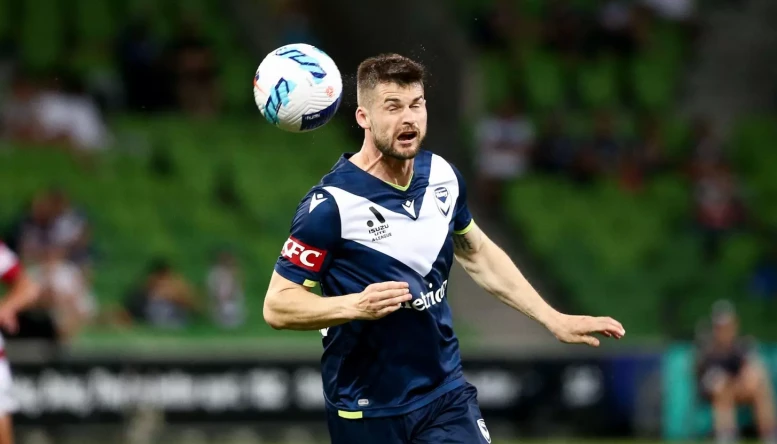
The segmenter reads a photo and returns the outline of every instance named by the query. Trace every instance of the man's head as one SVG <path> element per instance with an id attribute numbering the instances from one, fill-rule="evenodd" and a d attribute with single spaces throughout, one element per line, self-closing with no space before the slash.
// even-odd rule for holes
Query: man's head
<path id="1" fill-rule="evenodd" d="M 377 149 L 385 156 L 403 160 L 412 159 L 419 152 L 421 143 L 426 134 L 427 116 L 424 92 L 425 69 L 422 65 L 408 58 L 395 54 L 388 54 L 369 58 L 361 63 L 357 72 L 357 96 L 358 106 L 356 117 L 358 124 L 365 129 L 367 137 L 371 137 Z"/>
<path id="2" fill-rule="evenodd" d="M 720 301 L 713 305 L 712 315 L 713 333 L 716 343 L 720 346 L 728 347 L 733 343 L 737 336 L 739 327 L 738 318 L 732 305 L 727 301 Z"/>

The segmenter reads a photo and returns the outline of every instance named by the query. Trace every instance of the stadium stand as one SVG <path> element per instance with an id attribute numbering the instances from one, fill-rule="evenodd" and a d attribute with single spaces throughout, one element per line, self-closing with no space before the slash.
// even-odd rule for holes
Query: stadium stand
<path id="1" fill-rule="evenodd" d="M 755 264 L 770 248 L 766 236 L 777 228 L 773 201 L 776 189 L 767 165 L 775 164 L 768 146 L 777 140 L 773 117 L 742 119 L 725 145 L 720 162 L 744 180 L 741 189 L 747 212 L 746 222 L 726 232 L 716 254 L 710 260 L 704 230 L 694 221 L 700 183 L 691 172 L 699 146 L 694 123 L 673 111 L 685 62 L 691 51 L 684 24 L 661 20 L 644 10 L 632 10 L 631 24 L 637 36 L 628 49 L 597 46 L 597 33 L 606 32 L 604 1 L 542 2 L 529 0 L 513 2 L 458 2 L 463 25 L 472 28 L 480 47 L 484 107 L 491 110 L 510 94 L 525 104 L 528 120 L 537 128 L 550 114 L 564 115 L 566 134 L 583 154 L 594 134 L 596 113 L 605 110 L 616 115 L 615 134 L 625 152 L 644 141 L 638 130 L 645 115 L 657 116 L 665 167 L 647 177 L 642 188 L 630 189 L 621 160 L 613 170 L 601 171 L 582 184 L 574 171 L 548 173 L 537 168 L 507 182 L 502 203 L 507 210 L 506 219 L 522 234 L 529 249 L 551 278 L 558 281 L 572 308 L 588 313 L 611 315 L 629 326 L 629 333 L 644 338 L 689 337 L 714 300 L 726 299 L 741 303 L 743 322 L 748 331 L 767 339 L 775 336 L 766 313 L 774 306 L 774 296 L 757 299 L 748 288 Z M 562 38 L 553 40 L 558 27 L 564 27 Z M 535 144 L 533 157 L 542 156 Z"/>

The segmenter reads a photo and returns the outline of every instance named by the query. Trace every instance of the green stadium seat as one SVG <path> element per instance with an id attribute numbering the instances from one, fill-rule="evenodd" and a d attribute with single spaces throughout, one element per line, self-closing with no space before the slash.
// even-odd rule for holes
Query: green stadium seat
<path id="1" fill-rule="evenodd" d="M 671 61 L 664 57 L 652 57 L 646 55 L 635 58 L 631 66 L 631 80 L 638 105 L 645 109 L 656 111 L 665 111 L 674 100 L 676 77 Z"/>
<path id="2" fill-rule="evenodd" d="M 618 65 L 616 60 L 612 58 L 605 58 L 583 63 L 577 73 L 577 86 L 578 94 L 581 98 L 584 105 L 590 108 L 612 107 L 617 105 L 619 100 L 618 93 Z"/>
<path id="3" fill-rule="evenodd" d="M 22 59 L 30 67 L 34 69 L 46 69 L 51 68 L 61 61 L 63 56 L 65 31 L 64 22 L 64 3 L 59 0 L 31 0 L 22 2 L 21 35 L 20 43 Z"/>
<path id="4" fill-rule="evenodd" d="M 115 36 L 116 31 L 118 24 L 116 17 L 115 3 L 99 0 L 76 0 L 74 5 L 75 15 L 75 24 L 79 40 L 86 41 L 96 40 L 107 41 Z"/>
<path id="5" fill-rule="evenodd" d="M 549 53 L 540 51 L 529 51 L 524 56 L 522 62 L 522 70 L 525 82 L 525 93 L 529 100 L 529 104 L 537 111 L 544 111 L 557 108 L 565 102 L 566 97 L 565 74 L 563 65 L 557 57 Z"/>
<path id="6" fill-rule="evenodd" d="M 509 63 L 505 55 L 497 52 L 487 52 L 479 55 L 479 61 L 483 90 L 483 105 L 490 109 L 499 105 L 508 97 L 515 95 L 515 81 L 513 72 L 509 68 Z"/>

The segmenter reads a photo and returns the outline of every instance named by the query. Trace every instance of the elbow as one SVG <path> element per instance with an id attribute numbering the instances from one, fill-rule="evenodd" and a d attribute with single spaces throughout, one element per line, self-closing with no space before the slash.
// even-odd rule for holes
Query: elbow
<path id="1" fill-rule="evenodd" d="M 281 330 L 288 329 L 288 324 L 283 317 L 276 308 L 273 300 L 274 298 L 273 296 L 268 294 L 265 299 L 263 310 L 263 317 L 266 323 L 272 328 L 276 330 Z"/>

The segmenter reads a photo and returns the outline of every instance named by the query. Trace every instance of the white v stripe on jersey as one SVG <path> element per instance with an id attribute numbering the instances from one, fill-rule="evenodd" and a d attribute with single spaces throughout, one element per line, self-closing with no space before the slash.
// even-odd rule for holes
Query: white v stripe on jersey
<path id="1" fill-rule="evenodd" d="M 414 205 L 414 200 L 408 200 L 402 205 L 405 210 L 406 211 L 414 218 L 416 218 L 416 215 Z"/>
<path id="2" fill-rule="evenodd" d="M 316 207 L 328 199 L 322 195 L 324 194 L 318 193 L 314 195 L 311 198 L 309 212 L 310 214 Z"/>
<path id="3" fill-rule="evenodd" d="M 452 209 L 459 193 L 458 181 L 454 172 L 448 163 L 438 156 L 433 156 L 428 184 L 417 216 L 414 220 L 388 209 L 383 206 L 364 197 L 356 195 L 333 186 L 323 187 L 336 201 L 341 221 L 341 236 L 343 240 L 353 241 L 387 255 L 404 264 L 422 276 L 426 276 L 432 269 L 449 235 L 450 223 L 454 211 L 441 212 L 438 208 L 438 196 L 441 189 L 445 189 L 448 209 Z M 371 232 L 369 222 L 374 217 L 370 207 L 382 214 L 386 222 L 380 222 L 384 232 L 391 234 L 376 240 Z M 414 200 L 408 209 L 406 200 L 401 206 L 414 217 Z"/>

